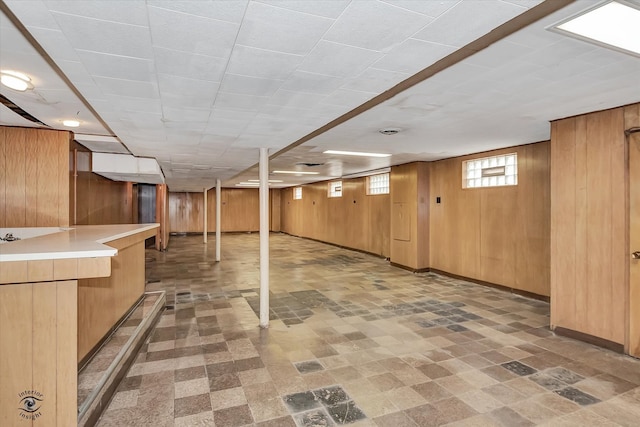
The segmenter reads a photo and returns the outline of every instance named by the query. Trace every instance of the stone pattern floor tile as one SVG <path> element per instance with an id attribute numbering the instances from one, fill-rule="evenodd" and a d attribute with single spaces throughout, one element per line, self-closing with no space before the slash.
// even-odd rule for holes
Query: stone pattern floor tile
<path id="1" fill-rule="evenodd" d="M 215 241 L 203 245 L 201 236 L 172 236 L 167 252 L 147 251 L 147 291 L 166 290 L 167 307 L 100 420 L 98 426 L 216 426 L 304 427 L 349 425 L 354 427 L 419 426 L 576 426 L 635 426 L 640 416 L 640 361 L 555 334 L 549 330 L 549 304 L 433 273 L 409 273 L 377 257 L 283 234 L 271 233 L 270 328 L 259 329 L 259 244 L 257 233 L 223 234 L 221 263 L 214 262 Z M 79 383 L 84 391 L 97 376 L 98 369 L 86 372 Z M 135 327 L 135 319 L 124 327 Z"/>

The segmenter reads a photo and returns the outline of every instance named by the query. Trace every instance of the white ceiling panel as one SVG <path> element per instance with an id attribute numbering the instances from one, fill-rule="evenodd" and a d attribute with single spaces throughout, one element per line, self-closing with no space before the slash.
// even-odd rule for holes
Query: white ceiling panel
<path id="1" fill-rule="evenodd" d="M 91 51 L 77 50 L 77 53 L 88 72 L 94 76 L 148 82 L 155 81 L 153 60 L 101 53 Z"/>
<path id="2" fill-rule="evenodd" d="M 227 73 L 220 87 L 222 92 L 259 96 L 272 96 L 279 88 L 283 84 L 284 80 L 267 79 L 255 77 L 238 75 Z"/>
<path id="3" fill-rule="evenodd" d="M 427 1 L 405 0 L 381 0 L 387 3 L 402 8 L 436 18 L 461 1 L 462 0 L 449 0 Z"/>
<path id="4" fill-rule="evenodd" d="M 187 123 L 198 122 L 202 123 L 202 128 L 205 127 L 210 115 L 210 110 L 178 108 L 163 106 L 163 120 L 165 123 L 170 122 Z"/>
<path id="5" fill-rule="evenodd" d="M 225 58 L 229 56 L 238 31 L 239 26 L 233 23 L 181 13 L 155 7 L 148 7 L 152 41 L 154 46 L 176 50 L 181 50 L 196 54 Z"/>
<path id="6" fill-rule="evenodd" d="M 187 52 L 154 47 L 155 59 L 155 64 L 157 72 L 163 74 L 168 74 L 186 78 L 218 82 L 221 82 L 228 59 L 195 54 Z"/>
<path id="7" fill-rule="evenodd" d="M 96 0 L 91 2 L 72 0 L 47 0 L 46 3 L 50 11 L 60 12 L 65 14 L 82 16 L 107 21 L 117 22 L 125 24 L 144 26 L 148 24 L 145 2 L 144 0 Z"/>
<path id="8" fill-rule="evenodd" d="M 245 95 L 240 94 L 219 92 L 215 102 L 215 107 L 223 109 L 235 109 L 243 111 L 257 111 L 268 101 L 268 97 Z"/>
<path id="9" fill-rule="evenodd" d="M 238 35 L 237 43 L 248 46 L 269 50 L 300 55 L 307 55 L 335 21 L 334 20 L 313 15 L 288 10 L 262 3 L 250 2 L 241 30 Z"/>
<path id="10" fill-rule="evenodd" d="M 97 76 L 93 76 L 96 83 L 105 94 L 155 99 L 159 95 L 156 83 L 103 77 Z"/>
<path id="11" fill-rule="evenodd" d="M 286 79 L 299 65 L 303 58 L 302 56 L 271 51 L 249 47 L 248 46 L 236 45 L 233 51 L 227 72 L 234 74 L 241 75 L 272 79 Z"/>
<path id="12" fill-rule="evenodd" d="M 289 91 L 316 94 L 329 94 L 341 86 L 345 82 L 342 78 L 320 74 L 300 71 L 298 70 L 291 74 L 284 84 L 282 85 L 282 89 Z"/>
<path id="13" fill-rule="evenodd" d="M 20 0 L 5 0 L 6 4 L 10 5 L 13 12 L 21 17 L 21 23 L 28 27 L 32 27 L 52 29 L 59 29 L 59 28 L 54 18 L 51 14 L 47 6 L 43 0 L 32 0 L 28 1 Z"/>
<path id="14" fill-rule="evenodd" d="M 356 76 L 361 73 L 369 66 L 382 57 L 382 53 L 370 50 L 325 41 L 321 41 L 305 59 L 297 70 L 338 77 L 348 78 Z"/>
<path id="15" fill-rule="evenodd" d="M 466 0 L 457 4 L 413 37 L 417 39 L 443 44 L 459 48 L 485 34 L 504 22 L 524 12 L 525 8 L 498 0 Z"/>
<path id="16" fill-rule="evenodd" d="M 248 0 L 235 0 L 231 1 L 209 0 L 200 0 L 196 1 L 190 0 L 185 1 L 173 0 L 147 0 L 146 3 L 152 6 L 191 15 L 239 24 L 243 19 L 248 2 Z"/>
<path id="17" fill-rule="evenodd" d="M 375 93 L 356 91 L 345 89 L 338 89 L 330 95 L 324 98 L 322 102 L 324 103 L 341 106 L 345 107 L 345 112 L 354 108 L 366 102 L 378 94 Z"/>
<path id="18" fill-rule="evenodd" d="M 209 101 L 209 107 L 212 103 L 219 88 L 219 83 L 210 81 L 199 80 L 187 78 L 164 74 L 158 74 L 158 82 L 160 90 L 163 95 L 170 94 L 178 95 L 184 97 L 187 102 L 191 97 L 205 99 Z"/>
<path id="19" fill-rule="evenodd" d="M 357 77 L 348 80 L 341 88 L 346 89 L 367 92 L 381 93 L 411 76 L 411 74 L 384 70 L 370 67 Z"/>
<path id="20" fill-rule="evenodd" d="M 309 109 L 321 101 L 326 95 L 310 93 L 292 91 L 281 89 L 279 89 L 274 95 L 269 98 L 268 104 L 263 109 L 271 111 L 278 107 L 288 107 L 305 108 Z"/>
<path id="21" fill-rule="evenodd" d="M 304 0 L 258 0 L 262 3 L 272 5 L 280 8 L 287 9 L 328 18 L 338 18 L 349 4 L 351 0 L 316 0 L 312 1 Z"/>
<path id="22" fill-rule="evenodd" d="M 143 26 L 125 24 L 52 12 L 60 27 L 72 46 L 77 49 L 107 53 L 118 55 L 150 59 L 152 55 L 151 46 L 151 38 L 147 27 Z"/>
<path id="23" fill-rule="evenodd" d="M 454 52 L 456 49 L 450 46 L 446 46 L 441 44 L 428 42 L 412 39 L 408 39 L 397 48 L 393 52 L 389 53 L 373 64 L 373 67 L 389 71 L 407 73 L 412 75 L 420 71 L 435 62 Z"/>
<path id="24" fill-rule="evenodd" d="M 378 1 L 352 1 L 345 11 L 324 37 L 325 40 L 376 51 L 387 52 L 434 20 L 432 18 Z M 371 25 L 372 21 L 378 25 Z"/>

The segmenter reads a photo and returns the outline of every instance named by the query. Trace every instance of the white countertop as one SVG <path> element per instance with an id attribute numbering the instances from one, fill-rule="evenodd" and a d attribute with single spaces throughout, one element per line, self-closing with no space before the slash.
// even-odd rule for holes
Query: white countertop
<path id="1" fill-rule="evenodd" d="M 42 231 L 48 233 L 26 238 L 38 234 L 38 228 L 2 228 L 1 238 L 8 232 L 18 237 L 26 236 L 21 240 L 6 242 L 0 246 L 0 262 L 54 259 L 83 258 L 115 256 L 118 250 L 107 245 L 108 242 L 149 230 L 157 228 L 160 224 L 119 224 L 115 225 L 79 225 L 67 228 L 61 228 L 57 231 L 50 227 L 43 227 Z"/>

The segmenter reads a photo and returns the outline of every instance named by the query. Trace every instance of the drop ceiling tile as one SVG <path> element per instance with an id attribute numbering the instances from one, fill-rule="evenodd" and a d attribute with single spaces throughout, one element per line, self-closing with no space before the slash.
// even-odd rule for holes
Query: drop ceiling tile
<path id="1" fill-rule="evenodd" d="M 153 61 L 147 59 L 135 58 L 95 52 L 91 51 L 77 50 L 77 54 L 87 70 L 91 75 L 96 76 L 139 81 L 148 82 L 155 81 Z"/>
<path id="2" fill-rule="evenodd" d="M 191 53 L 224 58 L 228 57 L 231 52 L 239 27 L 237 24 L 175 12 L 155 7 L 148 7 L 153 46 L 190 52 Z"/>
<path id="3" fill-rule="evenodd" d="M 571 57 L 585 54 L 601 48 L 591 44 L 568 38 L 564 38 L 556 43 L 542 47 L 531 52 L 521 58 L 522 61 L 540 66 L 553 67 L 557 62 Z M 621 53 L 619 55 L 625 55 Z"/>
<path id="4" fill-rule="evenodd" d="M 59 29 L 57 24 L 44 1 L 38 0 L 28 1 L 28 2 L 21 0 L 6 0 L 5 2 L 9 8 L 15 15 L 20 17 L 20 21 L 27 27 L 31 26 L 41 28 L 52 29 L 56 30 Z"/>
<path id="5" fill-rule="evenodd" d="M 314 15 L 330 18 L 338 18 L 349 4 L 351 0 L 316 0 L 312 1 L 304 0 L 259 0 L 260 2 L 282 8 Z"/>
<path id="6" fill-rule="evenodd" d="M 214 96 L 207 96 L 206 94 L 202 94 L 202 96 L 193 96 L 189 97 L 173 93 L 162 93 L 161 95 L 162 105 L 165 106 L 175 108 L 209 109 L 213 103 Z"/>
<path id="7" fill-rule="evenodd" d="M 135 112 L 144 112 L 157 114 L 161 114 L 162 110 L 160 99 L 138 98 L 125 96 L 105 95 L 107 102 L 113 105 L 117 106 L 118 110 L 121 110 Z"/>
<path id="8" fill-rule="evenodd" d="M 251 76 L 270 79 L 286 79 L 299 65 L 303 58 L 302 56 L 264 50 L 240 45 L 236 45 L 233 51 L 227 72 L 238 75 Z"/>
<path id="9" fill-rule="evenodd" d="M 270 96 L 274 94 L 283 83 L 284 80 L 267 79 L 247 76 L 243 76 L 227 73 L 224 78 L 219 90 L 224 92 L 258 96 Z"/>
<path id="10" fill-rule="evenodd" d="M 94 79 L 98 87 L 106 94 L 129 96 L 143 98 L 149 98 L 156 99 L 159 95 L 157 85 L 153 83 L 149 82 L 136 81 L 95 76 Z"/>
<path id="11" fill-rule="evenodd" d="M 187 52 L 155 47 L 154 53 L 156 68 L 158 73 L 173 75 L 186 78 L 218 82 L 221 81 L 228 60 L 227 59 L 189 53 Z"/>
<path id="12" fill-rule="evenodd" d="M 468 0 L 457 4 L 413 37 L 420 40 L 443 44 L 457 47 L 461 47 L 480 37 L 505 22 L 526 11 L 522 7 L 496 0 Z"/>
<path id="13" fill-rule="evenodd" d="M 145 2 L 140 1 L 120 0 L 94 0 L 90 1 L 64 0 L 47 0 L 46 4 L 50 11 L 92 18 L 101 20 L 141 26 L 146 26 L 148 22 Z"/>
<path id="14" fill-rule="evenodd" d="M 257 111 L 268 101 L 268 97 L 264 97 L 229 93 L 219 92 L 214 105 L 216 108 L 227 109 L 238 109 L 244 111 Z"/>
<path id="15" fill-rule="evenodd" d="M 348 80 L 341 88 L 346 89 L 355 90 L 364 92 L 381 93 L 389 89 L 407 78 L 412 74 L 391 71 L 370 67 L 357 77 Z"/>
<path id="16" fill-rule="evenodd" d="M 148 0 L 146 3 L 151 6 L 165 9 L 186 14 L 234 23 L 240 23 L 244 15 L 247 6 L 248 0 L 219 1 L 215 0 L 202 0 L 196 1 L 190 0 L 186 1 L 166 0 Z"/>
<path id="17" fill-rule="evenodd" d="M 237 39 L 238 44 L 269 50 L 300 55 L 308 54 L 316 44 L 333 24 L 334 20 L 313 15 L 305 14 L 260 3 L 251 2 L 249 6 Z"/>
<path id="18" fill-rule="evenodd" d="M 162 94 L 172 94 L 179 95 L 190 98 L 191 97 L 199 98 L 207 100 L 212 103 L 219 88 L 219 83 L 215 82 L 192 79 L 164 74 L 158 74 L 158 82 L 160 90 Z"/>
<path id="19" fill-rule="evenodd" d="M 433 18 L 403 9 L 378 1 L 355 1 L 350 4 L 345 11 L 327 33 L 324 37 L 324 40 L 377 51 L 387 52 L 431 22 Z"/>
<path id="20" fill-rule="evenodd" d="M 401 8 L 426 15 L 435 18 L 446 12 L 448 10 L 461 1 L 459 0 L 450 0 L 428 1 L 404 0 L 381 0 L 384 2 L 392 5 Z"/>
<path id="21" fill-rule="evenodd" d="M 336 105 L 345 107 L 345 113 L 351 109 L 356 107 L 376 96 L 378 93 L 363 92 L 344 89 L 339 89 L 325 98 L 322 102 L 328 104 Z"/>
<path id="22" fill-rule="evenodd" d="M 183 123 L 200 122 L 203 124 L 201 126 L 204 130 L 205 124 L 209 120 L 210 110 L 202 110 L 179 108 L 174 108 L 166 106 L 163 106 L 163 120 L 167 128 L 167 124 L 173 122 L 182 129 Z M 193 127 L 190 123 L 189 127 L 193 130 Z"/>
<path id="23" fill-rule="evenodd" d="M 347 78 L 356 76 L 362 72 L 369 66 L 376 61 L 381 58 L 383 54 L 370 50 L 340 44 L 326 41 L 321 41 L 304 60 L 298 69 L 300 71 L 304 71 L 331 76 Z"/>
<path id="24" fill-rule="evenodd" d="M 79 49 L 133 57 L 151 59 L 151 40 L 148 27 L 117 23 L 63 14 L 54 12 L 55 19 L 73 47 Z"/>
<path id="25" fill-rule="evenodd" d="M 408 39 L 395 49 L 374 63 L 372 67 L 394 72 L 398 72 L 410 74 L 414 74 L 429 66 L 457 50 L 453 47 L 414 39 Z"/>
<path id="26" fill-rule="evenodd" d="M 77 83 L 82 84 L 94 84 L 91 76 L 88 72 L 83 63 L 76 61 L 71 61 L 63 60 L 61 61 L 57 61 L 57 64 L 65 75 L 75 84 Z"/>
<path id="27" fill-rule="evenodd" d="M 263 108 L 268 109 L 272 109 L 277 106 L 297 108 L 295 109 L 304 108 L 311 109 L 315 105 L 319 103 L 326 95 L 292 91 L 281 89 L 279 89 L 274 95 L 269 98 L 268 104 Z"/>
<path id="28" fill-rule="evenodd" d="M 6 107 L 2 104 L 0 104 L 0 122 L 4 125 L 10 126 L 33 127 L 41 127 L 41 125 L 30 121 L 24 118 Z"/>
<path id="29" fill-rule="evenodd" d="M 302 92 L 312 94 L 316 94 L 325 95 L 330 93 L 339 88 L 344 82 L 343 78 L 308 72 L 306 72 L 297 70 L 291 74 L 284 84 L 283 84 L 281 89 L 293 92 Z"/>

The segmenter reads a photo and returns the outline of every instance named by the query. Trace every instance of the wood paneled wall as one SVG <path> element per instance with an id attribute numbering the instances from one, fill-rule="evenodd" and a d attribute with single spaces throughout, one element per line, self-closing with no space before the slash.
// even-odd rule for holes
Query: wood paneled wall
<path id="1" fill-rule="evenodd" d="M 624 108 L 618 108 L 552 122 L 551 130 L 551 327 L 562 327 L 622 344 L 625 340 L 625 331 L 627 295 L 626 275 L 628 270 L 627 185 L 627 162 L 625 138 Z"/>
<path id="2" fill-rule="evenodd" d="M 319 240 L 388 257 L 390 253 L 389 246 L 390 222 L 389 195 L 366 196 L 366 178 L 342 180 L 343 194 L 341 198 L 327 198 L 327 181 L 302 186 L 302 200 L 293 200 L 293 188 L 282 189 L 281 200 L 281 231 L 294 235 Z"/>
<path id="3" fill-rule="evenodd" d="M 245 189 L 221 188 L 221 232 L 259 231 L 259 190 L 252 188 Z M 169 216 L 171 232 L 203 232 L 204 208 L 204 192 L 169 192 Z M 270 215 L 271 231 L 280 231 L 280 214 L 279 209 L 280 189 L 271 189 L 270 194 Z M 215 232 L 216 226 L 216 191 L 214 187 L 207 192 L 207 232 Z"/>
<path id="4" fill-rule="evenodd" d="M 91 172 L 91 151 L 78 144 L 73 142 L 70 155 L 70 179 L 71 223 L 81 225 L 124 224 L 137 223 L 137 193 L 134 201 L 133 183 L 114 181 Z"/>
<path id="5" fill-rule="evenodd" d="M 630 133 L 627 140 L 629 161 L 629 174 L 628 178 L 629 188 L 629 235 L 628 254 L 640 251 L 640 132 Z M 627 353 L 635 357 L 640 357 L 640 259 L 630 259 L 629 264 L 629 279 L 628 342 L 626 346 Z M 624 107 L 624 129 L 640 128 L 640 104 Z"/>
<path id="6" fill-rule="evenodd" d="M 69 162 L 70 132 L 39 129 L 10 127 L 0 127 L 0 227 L 30 227 L 69 226 Z"/>
<path id="7" fill-rule="evenodd" d="M 429 268 L 429 173 L 430 165 L 425 162 L 415 162 L 392 167 L 390 176 L 391 212 L 391 233 L 390 258 L 391 262 L 416 270 Z"/>
<path id="8" fill-rule="evenodd" d="M 550 222 L 549 142 L 539 143 L 433 162 L 431 166 L 430 185 L 430 215 L 431 245 L 430 268 L 541 295 L 549 296 L 549 238 Z M 469 189 L 462 189 L 462 162 L 469 159 L 504 154 L 514 152 L 518 154 L 518 186 Z M 436 197 L 441 197 L 441 203 L 436 203 Z"/>

